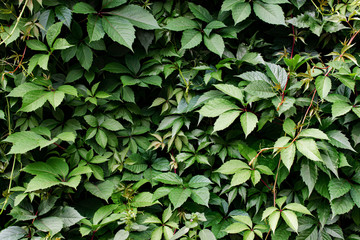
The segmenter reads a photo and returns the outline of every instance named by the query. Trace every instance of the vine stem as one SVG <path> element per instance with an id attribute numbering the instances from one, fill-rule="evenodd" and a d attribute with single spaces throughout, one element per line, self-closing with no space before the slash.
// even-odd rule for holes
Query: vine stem
<path id="1" fill-rule="evenodd" d="M 1 41 L 0 44 L 1 45 L 12 36 L 15 30 L 16 29 L 19 22 L 23 14 L 27 4 L 29 0 L 26 0 L 20 13 L 19 17 L 17 19 L 14 27 L 8 36 Z"/>

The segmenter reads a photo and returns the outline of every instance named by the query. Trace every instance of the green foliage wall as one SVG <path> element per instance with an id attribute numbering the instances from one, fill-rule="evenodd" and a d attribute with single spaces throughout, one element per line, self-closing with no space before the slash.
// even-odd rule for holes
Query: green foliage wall
<path id="1" fill-rule="evenodd" d="M 8 240 L 29 239 L 140 239 L 198 239 L 202 240 L 225 239 L 312 239 L 360 239 L 360 166 L 359 162 L 360 114 L 358 91 L 360 78 L 358 37 L 360 1 L 356 0 L 228 0 L 222 1 L 168 0 L 164 1 L 136 0 L 92 0 L 83 2 L 63 0 L 5 0 L 0 3 L 0 55 L 1 59 L 0 112 L 0 191 L 0 239 Z"/>

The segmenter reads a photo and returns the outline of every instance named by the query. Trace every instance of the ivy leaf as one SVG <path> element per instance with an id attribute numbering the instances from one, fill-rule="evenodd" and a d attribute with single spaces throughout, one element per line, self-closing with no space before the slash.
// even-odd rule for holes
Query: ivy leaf
<path id="1" fill-rule="evenodd" d="M 208 10 L 203 7 L 199 5 L 197 5 L 191 2 L 188 3 L 191 12 L 193 13 L 195 17 L 199 19 L 208 23 L 212 21 L 213 19 L 213 18 L 210 14 Z"/>
<path id="2" fill-rule="evenodd" d="M 105 34 L 102 24 L 102 22 L 101 18 L 97 15 L 90 14 L 88 15 L 87 30 L 88 34 L 90 41 L 90 42 L 99 40 L 103 38 Z"/>
<path id="3" fill-rule="evenodd" d="M 70 29 L 72 18 L 72 11 L 68 8 L 65 6 L 57 6 L 55 9 L 55 13 L 57 18 L 61 21 Z"/>
<path id="4" fill-rule="evenodd" d="M 318 174 L 317 168 L 313 162 L 309 161 L 306 159 L 301 162 L 301 167 L 300 174 L 304 182 L 307 186 L 309 190 L 309 197 L 312 192 L 315 186 L 317 180 Z"/>
<path id="5" fill-rule="evenodd" d="M 353 208 L 354 204 L 354 203 L 350 197 L 349 195 L 345 195 L 345 196 L 338 198 L 334 200 L 330 203 L 332 211 L 334 215 L 340 215 L 348 212 Z"/>
<path id="6" fill-rule="evenodd" d="M 333 119 L 337 117 L 341 116 L 349 112 L 352 108 L 352 106 L 346 102 L 339 101 L 334 103 L 333 102 L 332 109 L 331 107 Z"/>
<path id="7" fill-rule="evenodd" d="M 245 138 L 255 129 L 257 122 L 258 124 L 258 119 L 256 115 L 253 113 L 250 112 L 246 112 L 241 115 L 240 120 L 242 128 L 245 134 Z"/>
<path id="8" fill-rule="evenodd" d="M 46 39 L 49 46 L 51 47 L 53 43 L 57 37 L 60 33 L 61 29 L 63 23 L 61 21 L 50 26 L 46 33 Z"/>
<path id="9" fill-rule="evenodd" d="M 189 189 L 178 188 L 174 188 L 169 194 L 169 198 L 171 203 L 174 205 L 174 209 L 175 209 L 183 205 L 190 196 L 191 194 L 191 190 Z"/>
<path id="10" fill-rule="evenodd" d="M 182 35 L 181 42 L 181 48 L 184 49 L 189 49 L 193 48 L 197 46 L 201 43 L 202 39 L 202 35 L 199 31 L 191 29 L 192 30 L 185 30 Z"/>
<path id="11" fill-rule="evenodd" d="M 135 39 L 135 30 L 131 23 L 127 20 L 117 16 L 108 16 L 102 18 L 102 25 L 104 30 L 112 40 L 119 43 L 120 44 L 125 46 L 131 50 L 132 50 L 132 45 Z"/>
<path id="12" fill-rule="evenodd" d="M 47 99 L 51 105 L 52 105 L 54 109 L 60 105 L 63 100 L 65 96 L 64 92 L 60 91 L 51 91 L 46 94 Z"/>
<path id="13" fill-rule="evenodd" d="M 88 182 L 87 181 L 84 185 L 86 190 L 90 192 L 92 194 L 97 197 L 106 200 L 104 201 L 108 201 L 108 199 L 112 194 L 114 189 L 114 185 L 111 181 L 107 180 L 105 181 L 100 183 L 95 185 L 95 184 Z"/>
<path id="14" fill-rule="evenodd" d="M 347 181 L 344 179 L 331 179 L 329 183 L 329 186 L 330 200 L 333 200 L 342 196 L 349 192 L 351 188 L 351 184 Z"/>
<path id="15" fill-rule="evenodd" d="M 200 188 L 191 190 L 191 199 L 195 202 L 201 205 L 206 206 L 208 207 L 208 203 L 210 199 L 210 193 L 208 188 L 204 187 Z"/>
<path id="16" fill-rule="evenodd" d="M 317 147 L 316 143 L 313 139 L 307 138 L 302 139 L 298 140 L 294 143 L 296 143 L 297 150 L 303 154 L 306 157 L 314 161 L 322 161 L 320 153 Z"/>
<path id="17" fill-rule="evenodd" d="M 333 130 L 328 132 L 327 133 L 327 134 L 330 140 L 329 142 L 334 146 L 339 148 L 346 149 L 356 152 L 352 147 L 348 139 L 341 131 L 337 130 Z"/>
<path id="18" fill-rule="evenodd" d="M 329 93 L 331 89 L 332 85 L 331 83 L 331 79 L 329 77 L 325 76 L 318 76 L 315 81 L 315 85 L 318 95 L 323 99 L 325 99 Z"/>
<path id="19" fill-rule="evenodd" d="M 73 11 L 74 13 L 85 14 L 97 13 L 94 8 L 90 5 L 84 2 L 80 2 L 76 3 L 73 7 Z"/>
<path id="20" fill-rule="evenodd" d="M 186 17 L 180 17 L 171 19 L 167 22 L 166 29 L 173 31 L 183 31 L 187 30 L 194 29 L 198 28 L 199 26 L 197 22 Z M 197 32 L 201 33 L 198 31 L 197 31 Z"/>
<path id="21" fill-rule="evenodd" d="M 225 46 L 223 38 L 218 34 L 214 34 L 214 33 L 209 36 L 211 37 L 204 36 L 204 43 L 205 45 L 208 49 L 221 57 L 225 49 Z"/>
<path id="22" fill-rule="evenodd" d="M 22 227 L 16 226 L 11 226 L 6 228 L 1 231 L 0 232 L 0 239 L 15 240 L 21 239 L 27 233 Z"/>
<path id="23" fill-rule="evenodd" d="M 245 183 L 251 176 L 251 171 L 249 170 L 240 170 L 236 173 L 235 173 L 231 181 L 231 186 L 235 186 Z"/>
<path id="24" fill-rule="evenodd" d="M 298 220 L 296 214 L 292 211 L 287 210 L 283 210 L 281 213 L 282 218 L 284 219 L 288 226 L 294 230 L 296 233 L 298 230 Z"/>
<path id="25" fill-rule="evenodd" d="M 171 172 L 168 172 L 157 175 L 154 179 L 155 180 L 166 184 L 175 185 L 181 185 L 183 184 L 183 180 L 176 174 Z"/>
<path id="26" fill-rule="evenodd" d="M 115 15 L 127 20 L 129 22 L 137 27 L 147 30 L 160 29 L 159 25 L 155 19 L 152 14 L 151 14 L 143 8 L 139 6 L 130 4 L 120 8 L 120 9 L 109 12 L 109 14 Z"/>
<path id="27" fill-rule="evenodd" d="M 46 45 L 40 41 L 38 40 L 28 40 L 27 39 L 26 44 L 30 49 L 38 51 L 48 51 L 48 49 Z"/>
<path id="28" fill-rule="evenodd" d="M 219 118 L 215 121 L 214 126 L 214 132 L 223 130 L 224 129 L 230 126 L 240 114 L 241 112 L 242 111 L 235 110 L 231 110 L 224 113 L 220 114 Z"/>
<path id="29" fill-rule="evenodd" d="M 231 102 L 225 99 L 220 98 L 216 98 L 208 101 L 199 111 L 200 114 L 207 117 L 216 117 L 227 111 L 231 110 L 238 109 L 238 106 L 237 106 Z"/>
<path id="30" fill-rule="evenodd" d="M 93 60 L 93 53 L 91 49 L 87 46 L 84 44 L 80 44 L 77 48 L 76 54 L 76 58 L 77 58 L 81 65 L 84 69 L 89 70 L 92 64 Z"/>
<path id="31" fill-rule="evenodd" d="M 245 89 L 246 92 L 257 97 L 262 98 L 269 98 L 273 97 L 277 95 L 272 89 L 271 85 L 264 81 L 253 81 L 249 83 Z"/>
<path id="32" fill-rule="evenodd" d="M 236 26 L 236 24 L 241 22 L 250 16 L 251 12 L 251 8 L 250 3 L 247 2 L 243 3 L 239 2 L 241 3 L 239 3 L 232 7 L 232 16 Z"/>
<path id="33" fill-rule="evenodd" d="M 254 1 L 254 3 L 253 8 L 256 15 L 257 16 L 262 20 L 267 23 L 278 25 L 286 25 L 285 22 L 284 12 L 280 6 L 273 4 L 268 4 L 257 0 L 258 1 Z"/>

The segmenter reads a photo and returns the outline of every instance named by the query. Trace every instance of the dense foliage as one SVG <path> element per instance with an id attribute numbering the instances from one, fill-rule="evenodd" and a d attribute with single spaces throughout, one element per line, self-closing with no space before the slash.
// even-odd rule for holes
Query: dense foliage
<path id="1" fill-rule="evenodd" d="M 0 105 L 0 188 L 2 195 L 0 202 L 0 239 L 8 240 L 29 239 L 154 239 L 202 239 L 280 239 L 360 239 L 360 166 L 358 155 L 360 138 L 359 55 L 358 37 L 360 0 L 230 0 L 220 1 L 168 0 L 164 1 L 134 0 L 91 0 L 84 2 L 61 0 L 5 0 L 0 3 L 1 100 Z"/>

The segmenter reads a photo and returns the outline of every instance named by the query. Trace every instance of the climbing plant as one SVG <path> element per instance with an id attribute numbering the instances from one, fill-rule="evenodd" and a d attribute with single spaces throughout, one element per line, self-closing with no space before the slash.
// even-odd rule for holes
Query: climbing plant
<path id="1" fill-rule="evenodd" d="M 0 239 L 97 239 L 101 240 L 150 239 L 154 240 L 197 239 L 203 240 L 224 239 L 297 239 L 360 239 L 360 175 L 359 148 L 360 136 L 359 60 L 360 0 L 260 0 L 188 1 L 110 0 L 72 1 L 66 0 L 5 0 L 0 3 L 0 179 Z"/>

